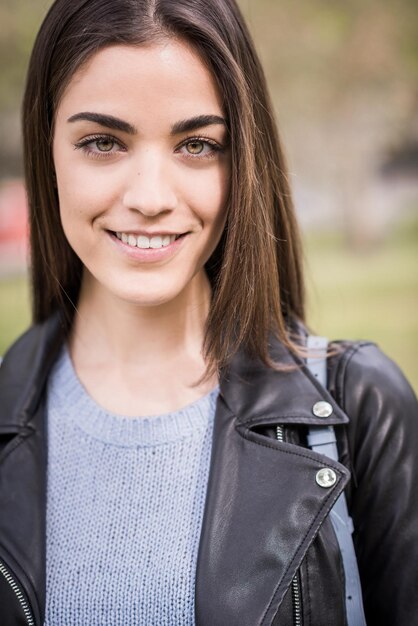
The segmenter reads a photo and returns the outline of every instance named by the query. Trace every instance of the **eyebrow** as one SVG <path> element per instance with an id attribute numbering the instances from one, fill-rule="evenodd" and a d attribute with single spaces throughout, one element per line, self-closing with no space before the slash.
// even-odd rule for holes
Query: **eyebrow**
<path id="1" fill-rule="evenodd" d="M 71 123 L 78 121 L 88 121 L 97 123 L 108 128 L 125 132 L 132 135 L 136 134 L 137 130 L 134 126 L 123 120 L 111 115 L 103 114 L 92 112 L 81 112 L 71 116 L 67 121 Z"/>
<path id="2" fill-rule="evenodd" d="M 121 131 L 131 135 L 137 134 L 137 129 L 129 123 L 121 119 L 111 115 L 92 112 L 80 112 L 71 116 L 67 121 L 71 123 L 78 121 L 88 121 L 93 122 L 108 128 Z M 174 123 L 171 129 L 171 135 L 175 135 L 181 133 L 193 131 L 211 125 L 220 125 L 227 126 L 226 120 L 222 117 L 217 115 L 201 115 L 187 119 Z"/>
<path id="3" fill-rule="evenodd" d="M 226 127 L 226 121 L 224 118 L 217 115 L 200 115 L 195 117 L 177 122 L 173 125 L 171 131 L 171 135 L 174 135 L 186 132 L 197 130 L 197 129 L 212 125 L 222 125 Z"/>

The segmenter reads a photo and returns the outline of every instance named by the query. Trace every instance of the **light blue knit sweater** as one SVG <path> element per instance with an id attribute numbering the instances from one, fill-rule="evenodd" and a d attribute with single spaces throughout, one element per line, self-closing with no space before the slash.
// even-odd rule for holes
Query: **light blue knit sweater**
<path id="1" fill-rule="evenodd" d="M 48 426 L 49 432 L 47 514 L 47 589 L 46 626 L 185 626 L 194 624 L 194 579 L 208 475 L 214 413 L 218 390 L 177 412 L 144 418 L 123 417 L 106 412 L 91 399 L 76 376 L 68 352 L 64 348 L 53 370 L 48 384 Z"/>

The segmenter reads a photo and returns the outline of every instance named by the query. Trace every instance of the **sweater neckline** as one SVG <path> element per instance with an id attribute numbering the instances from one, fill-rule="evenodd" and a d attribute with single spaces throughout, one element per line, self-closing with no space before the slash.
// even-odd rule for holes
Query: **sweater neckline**
<path id="1" fill-rule="evenodd" d="M 171 443 L 201 433 L 207 429 L 214 416 L 216 403 L 219 392 L 219 385 L 204 396 L 176 411 L 157 415 L 131 417 L 110 412 L 99 405 L 89 394 L 77 376 L 66 343 L 61 351 L 50 375 L 48 386 L 48 406 L 65 414 L 67 418 L 86 434 L 107 444 L 128 447 L 148 447 Z"/>

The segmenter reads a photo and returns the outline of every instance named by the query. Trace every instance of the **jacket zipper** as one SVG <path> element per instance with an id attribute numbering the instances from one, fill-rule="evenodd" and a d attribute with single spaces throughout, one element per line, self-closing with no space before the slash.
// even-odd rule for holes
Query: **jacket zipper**
<path id="1" fill-rule="evenodd" d="M 293 613 L 294 619 L 294 626 L 302 626 L 302 617 L 301 594 L 299 581 L 299 576 L 296 574 L 292 581 L 292 595 L 294 614 Z"/>
<path id="2" fill-rule="evenodd" d="M 293 610 L 294 626 L 302 626 L 302 616 L 301 593 L 299 580 L 298 573 L 293 577 L 291 589 L 292 589 L 292 598 Z M 284 442 L 284 437 L 283 426 L 278 425 L 276 428 L 276 437 L 279 442 Z"/>
<path id="3" fill-rule="evenodd" d="M 3 562 L 0 561 L 0 572 L 4 577 L 7 582 L 10 586 L 14 593 L 22 609 L 26 619 L 28 626 L 35 626 L 35 623 L 29 603 L 26 600 L 22 591 L 19 587 L 14 578 L 10 572 L 6 567 Z"/>

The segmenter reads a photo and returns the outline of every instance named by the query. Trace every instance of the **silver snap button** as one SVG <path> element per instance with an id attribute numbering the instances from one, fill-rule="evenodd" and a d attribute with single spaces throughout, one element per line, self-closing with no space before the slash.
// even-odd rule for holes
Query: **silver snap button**
<path id="1" fill-rule="evenodd" d="M 335 471 L 330 468 L 322 468 L 317 472 L 316 477 L 316 481 L 318 485 L 324 488 L 328 488 L 333 486 L 337 480 L 337 476 Z"/>
<path id="2" fill-rule="evenodd" d="M 320 401 L 316 403 L 315 403 L 312 409 L 313 414 L 317 417 L 326 418 L 330 416 L 333 412 L 333 408 L 331 404 L 325 401 Z"/>

